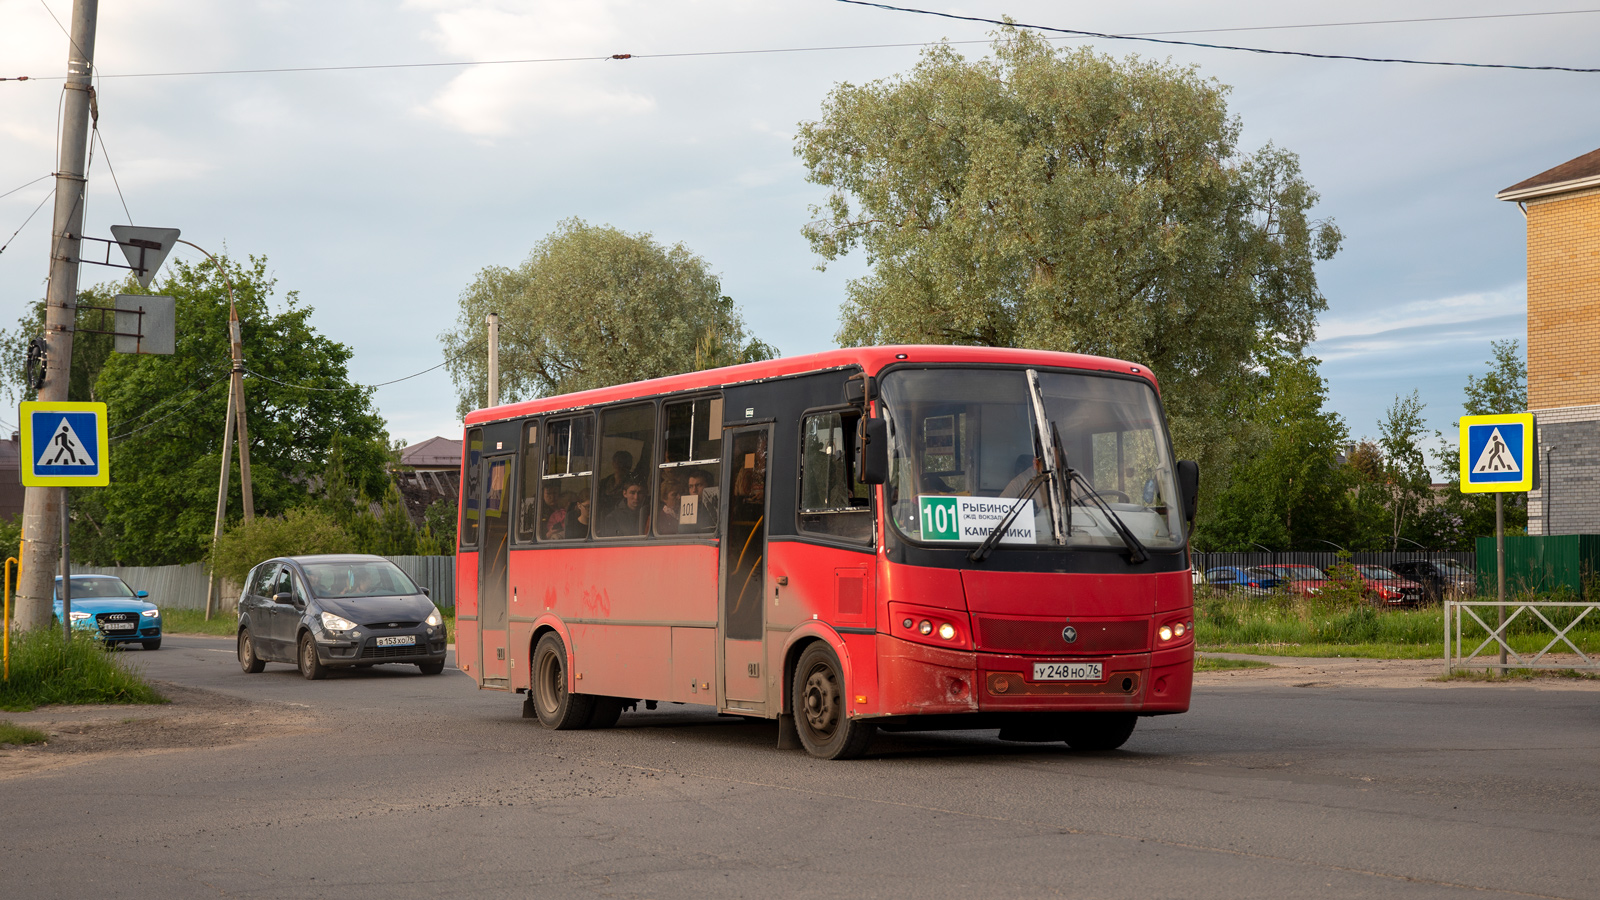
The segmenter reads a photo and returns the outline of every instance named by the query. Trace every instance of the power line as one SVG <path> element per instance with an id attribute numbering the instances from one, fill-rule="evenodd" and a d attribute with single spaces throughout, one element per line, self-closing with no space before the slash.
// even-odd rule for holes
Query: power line
<path id="1" fill-rule="evenodd" d="M 623 53 L 578 56 L 381 64 L 363 64 L 127 73 L 108 74 L 96 68 L 96 78 L 142 78 L 443 68 L 642 59 L 661 59 L 797 53 L 923 47 L 943 43 L 954 45 L 991 43 L 987 39 L 940 42 L 909 42 L 652 53 Z M 1071 37 L 1136 40 L 1176 35 L 1406 24 L 1577 15 L 1600 13 L 1600 8 L 1590 9 L 1314 23 L 1173 30 L 1111 34 L 1017 24 L 1022 27 L 1055 32 Z M 1261 53 L 1430 65 L 1451 65 L 1499 68 L 1589 72 L 1597 70 L 1560 67 L 1434 62 L 1304 53 L 1175 41 L 1154 42 Z M 1007 24 L 999 20 L 971 17 L 869 3 L 857 3 L 888 9 L 993 24 Z M 61 81 L 64 76 L 24 76 L 10 80 Z"/>
<path id="2" fill-rule="evenodd" d="M 32 185 L 49 178 L 53 177 L 53 173 L 44 175 L 0 195 L 0 199 L 22 190 Z"/>
<path id="3" fill-rule="evenodd" d="M 0 245 L 0 253 L 1 255 L 20 232 L 31 220 L 43 206 L 47 202 L 53 197 L 55 190 L 53 186 L 51 191 L 45 196 L 30 214 L 13 234 L 3 245 Z"/>
<path id="4" fill-rule="evenodd" d="M 901 7 L 865 0 L 836 0 L 847 4 L 956 20 L 1036 30 L 1079 37 L 1107 40 L 1127 40 L 1169 45 L 1225 50 L 1271 55 L 1322 59 L 1433 66 L 1503 69 L 1534 71 L 1557 71 L 1579 73 L 1600 73 L 1600 68 L 1587 68 L 1423 60 L 1403 58 L 1382 58 L 1340 54 L 1326 54 L 1303 51 L 1280 50 L 1176 40 L 1130 34 L 1113 34 L 1047 26 L 913 8 Z"/>
<path id="5" fill-rule="evenodd" d="M 103 138 L 96 125 L 92 135 L 99 143 L 109 171 L 129 224 L 133 225 L 133 220 L 129 211 L 108 152 L 104 145 Z"/>
<path id="6" fill-rule="evenodd" d="M 226 380 L 228 376 L 224 375 L 217 378 L 202 388 L 194 392 L 188 400 L 165 415 L 138 428 L 109 437 L 108 442 L 118 441 L 147 430 L 164 421 L 171 418 L 191 405 L 203 396 L 211 388 Z"/>

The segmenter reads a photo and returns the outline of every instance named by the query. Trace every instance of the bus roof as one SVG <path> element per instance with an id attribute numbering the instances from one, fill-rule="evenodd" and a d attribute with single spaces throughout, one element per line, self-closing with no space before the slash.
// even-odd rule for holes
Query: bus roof
<path id="1" fill-rule="evenodd" d="M 1044 366 L 1131 373 L 1147 378 L 1155 387 L 1157 381 L 1145 366 L 1115 359 L 1082 354 L 1035 350 L 954 345 L 892 345 L 841 349 L 706 370 L 508 404 L 473 411 L 464 419 L 467 425 L 670 393 L 714 388 L 857 365 L 871 375 L 894 363 L 978 363 Z"/>

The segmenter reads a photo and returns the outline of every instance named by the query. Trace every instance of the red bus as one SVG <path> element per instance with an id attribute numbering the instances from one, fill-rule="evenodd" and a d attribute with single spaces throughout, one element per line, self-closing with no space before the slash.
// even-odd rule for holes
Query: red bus
<path id="1" fill-rule="evenodd" d="M 525 694 L 523 714 L 556 729 L 607 727 L 640 702 L 705 704 L 727 714 L 779 720 L 779 744 L 831 759 L 860 755 L 875 731 L 998 728 L 1002 739 L 1066 742 L 1075 748 L 1112 749 L 1126 741 L 1139 717 L 1187 711 L 1193 666 L 1192 586 L 1187 541 L 1199 478 L 1194 462 L 1174 462 L 1156 381 L 1142 365 L 1075 354 L 954 346 L 890 346 L 842 350 L 705 371 L 478 410 L 466 419 L 457 565 L 457 664 L 483 688 Z"/>

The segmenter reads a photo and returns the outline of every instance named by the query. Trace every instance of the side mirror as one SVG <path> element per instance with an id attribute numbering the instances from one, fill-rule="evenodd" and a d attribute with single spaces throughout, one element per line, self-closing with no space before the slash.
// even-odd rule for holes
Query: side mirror
<path id="1" fill-rule="evenodd" d="M 274 595 L 273 600 L 275 603 L 287 605 L 292 604 L 292 594 L 289 592 L 279 592 Z"/>
<path id="2" fill-rule="evenodd" d="M 431 593 L 429 589 L 425 586 L 419 586 L 421 593 L 425 596 L 431 597 Z"/>
<path id="3" fill-rule="evenodd" d="M 149 594 L 148 591 L 140 590 L 135 592 L 135 596 L 140 599 L 148 598 Z"/>
<path id="4" fill-rule="evenodd" d="M 857 454 L 857 480 L 864 484 L 882 484 L 887 480 L 888 470 L 887 422 L 879 418 L 863 418 L 858 427 L 860 441 Z"/>
<path id="5" fill-rule="evenodd" d="M 1197 514 L 1199 482 L 1200 475 L 1198 463 L 1192 460 L 1183 460 L 1176 463 L 1176 478 L 1182 499 L 1185 517 L 1186 521 L 1192 524 Z"/>
<path id="6" fill-rule="evenodd" d="M 863 406 L 868 402 L 876 399 L 876 388 L 875 377 L 863 373 L 858 373 L 847 380 L 844 387 L 845 402 Z"/>

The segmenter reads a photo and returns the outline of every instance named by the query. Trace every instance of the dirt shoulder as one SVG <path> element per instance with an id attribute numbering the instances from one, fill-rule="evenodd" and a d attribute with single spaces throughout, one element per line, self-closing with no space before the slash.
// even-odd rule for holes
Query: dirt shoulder
<path id="1" fill-rule="evenodd" d="M 308 708 L 276 703 L 260 703 L 167 682 L 153 681 L 152 685 L 172 702 L 159 705 L 97 705 L 44 707 L 25 713 L 0 713 L 0 720 L 44 731 L 50 738 L 45 744 L 18 747 L 0 744 L 0 780 L 114 756 L 226 747 L 266 737 L 302 733 L 316 728 L 317 716 Z"/>
<path id="2" fill-rule="evenodd" d="M 1511 679 L 1501 682 L 1459 680 L 1444 682 L 1435 680 L 1445 673 L 1442 659 L 1389 660 L 1364 658 L 1319 658 L 1285 657 L 1202 651 L 1201 655 L 1209 658 L 1254 660 L 1270 664 L 1271 668 L 1234 669 L 1196 672 L 1195 686 L 1215 686 L 1275 684 L 1312 688 L 1356 687 L 1375 688 L 1410 688 L 1425 687 L 1446 690 L 1467 688 L 1500 689 L 1512 685 L 1542 690 L 1565 690 L 1600 691 L 1600 680 L 1567 678 Z M 1546 658 L 1559 664 L 1562 658 Z"/>

